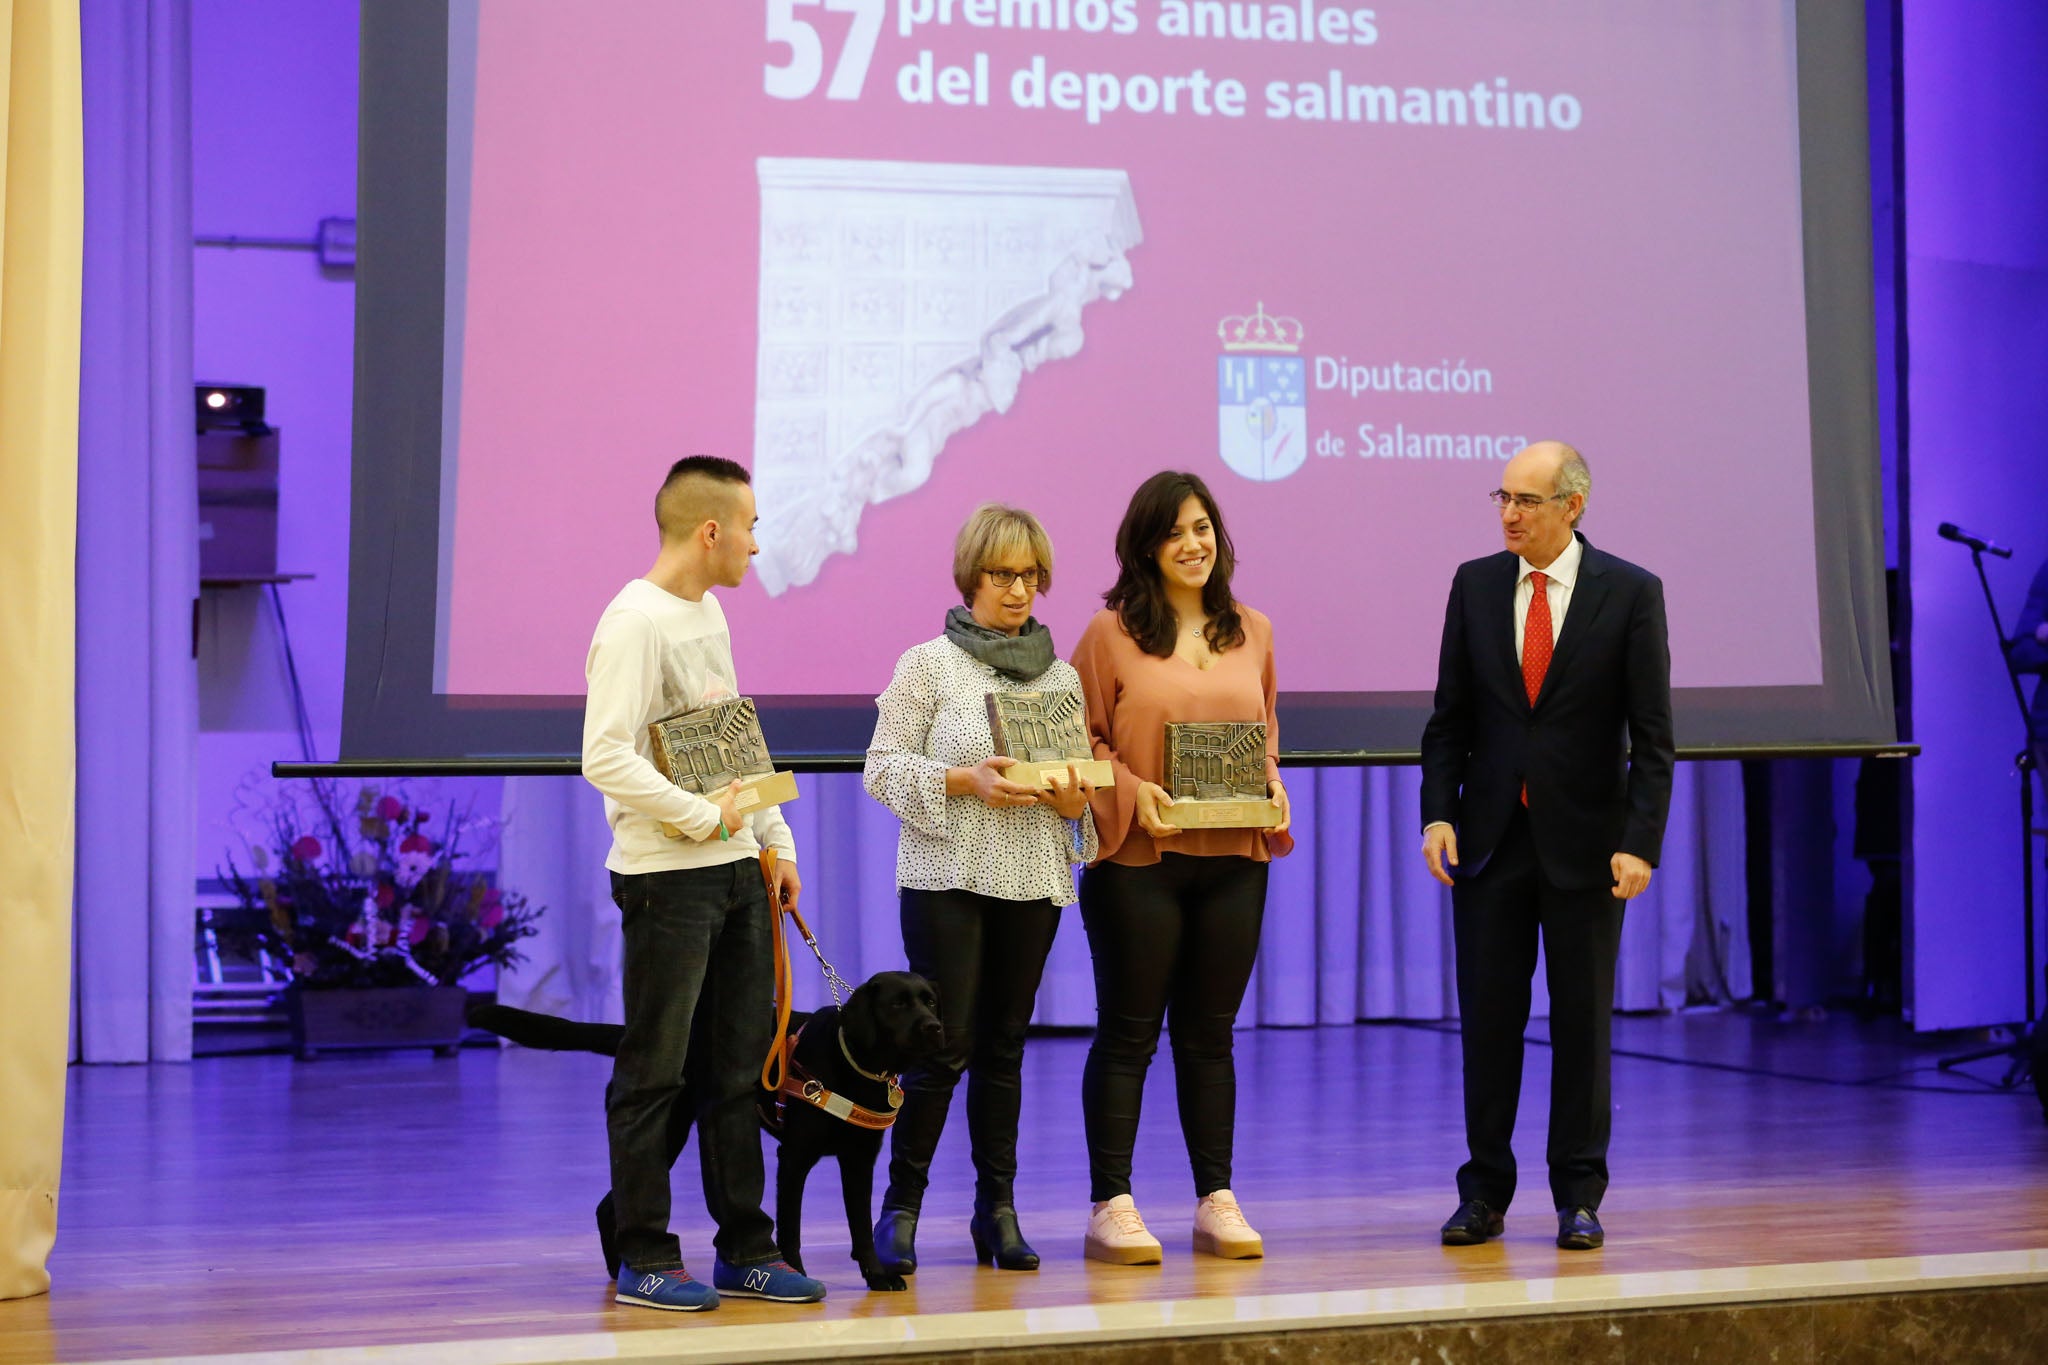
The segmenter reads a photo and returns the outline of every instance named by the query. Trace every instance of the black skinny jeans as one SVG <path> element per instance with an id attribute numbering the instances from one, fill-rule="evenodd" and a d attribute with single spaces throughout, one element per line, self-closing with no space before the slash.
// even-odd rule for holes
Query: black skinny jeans
<path id="1" fill-rule="evenodd" d="M 713 1246 L 729 1265 L 755 1265 L 776 1259 L 772 1222 L 763 1209 L 764 1167 L 754 1106 L 758 1076 L 774 1030 L 771 919 L 765 887 L 756 860 L 747 857 L 720 866 L 612 876 L 613 895 L 622 912 L 625 1027 L 605 1098 L 618 1249 L 624 1263 L 641 1272 L 681 1267 L 679 1240 L 670 1229 L 671 1109 L 682 1100 L 686 1077 L 696 1110 L 702 1180 L 707 1209 L 717 1226 Z"/>
<path id="2" fill-rule="evenodd" d="M 1082 1099 L 1090 1166 L 1091 1199 L 1098 1202 L 1128 1193 L 1144 1082 L 1164 1021 L 1170 1031 L 1178 1106 L 1198 1199 L 1231 1185 L 1236 1085 L 1232 1048 L 1234 1022 L 1251 975 L 1262 923 L 1269 864 L 1238 856 L 1204 857 L 1165 853 L 1157 865 L 1133 867 L 1104 862 L 1084 871 L 1079 891 L 1093 961 L 1099 1019 L 1084 1071 Z"/>
<path id="3" fill-rule="evenodd" d="M 946 1037 L 944 1049 L 920 1069 L 905 1076 L 905 1102 L 895 1125 L 884 1209 L 918 1211 L 929 1180 L 929 1170 L 959 1077 L 968 1074 L 967 1117 L 972 1158 L 976 1171 L 976 1206 L 983 1210 L 1013 1203 L 1025 1036 L 1043 969 L 1058 927 L 1059 909 L 1049 900 L 1013 901 L 962 890 L 931 891 L 903 888 L 900 903 L 902 933 L 910 969 L 935 984 Z"/>

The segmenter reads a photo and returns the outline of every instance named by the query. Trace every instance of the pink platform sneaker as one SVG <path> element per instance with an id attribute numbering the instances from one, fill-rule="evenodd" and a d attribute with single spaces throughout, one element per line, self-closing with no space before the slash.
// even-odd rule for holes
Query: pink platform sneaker
<path id="1" fill-rule="evenodd" d="M 1226 1259 L 1260 1258 L 1263 1254 L 1263 1239 L 1247 1222 L 1233 1193 L 1227 1189 L 1218 1189 L 1198 1202 L 1194 1217 L 1193 1244 L 1195 1250 Z"/>
<path id="2" fill-rule="evenodd" d="M 1163 1249 L 1159 1241 L 1149 1233 L 1131 1197 L 1125 1194 L 1094 1205 L 1083 1248 L 1087 1258 L 1114 1264 L 1131 1265 L 1156 1265 L 1162 1262 Z"/>

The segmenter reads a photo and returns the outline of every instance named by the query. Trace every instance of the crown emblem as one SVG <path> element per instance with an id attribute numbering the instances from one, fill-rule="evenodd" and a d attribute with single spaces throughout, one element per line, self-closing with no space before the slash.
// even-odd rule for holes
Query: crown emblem
<path id="1" fill-rule="evenodd" d="M 1218 323 L 1217 332 L 1226 352 L 1279 352 L 1292 353 L 1298 351 L 1304 335 L 1303 325 L 1296 319 L 1289 317 L 1274 317 L 1265 313 L 1261 301 L 1252 315 L 1228 315 Z"/>

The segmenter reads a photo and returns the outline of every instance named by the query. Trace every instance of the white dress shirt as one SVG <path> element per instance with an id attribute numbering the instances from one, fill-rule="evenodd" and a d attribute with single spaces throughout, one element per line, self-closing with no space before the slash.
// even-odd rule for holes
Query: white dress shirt
<path id="1" fill-rule="evenodd" d="M 1531 573 L 1542 572 L 1546 575 L 1546 598 L 1550 612 L 1553 647 L 1561 632 L 1583 556 L 1584 543 L 1574 533 L 1569 544 L 1550 565 L 1539 570 L 1524 559 L 1520 565 L 1513 601 L 1513 615 L 1517 663 L 1522 657 L 1527 612 L 1533 595 Z M 1448 827 L 1448 822 L 1436 821 L 1424 826 L 1425 832 L 1439 823 Z"/>
<path id="2" fill-rule="evenodd" d="M 1533 592 L 1530 575 L 1540 571 L 1546 575 L 1546 594 L 1550 615 L 1553 647 L 1561 632 L 1583 556 L 1584 543 L 1574 533 L 1569 544 L 1549 566 L 1538 569 L 1524 560 L 1519 568 L 1513 604 L 1513 614 L 1517 661 L 1521 660 L 1526 619 Z"/>

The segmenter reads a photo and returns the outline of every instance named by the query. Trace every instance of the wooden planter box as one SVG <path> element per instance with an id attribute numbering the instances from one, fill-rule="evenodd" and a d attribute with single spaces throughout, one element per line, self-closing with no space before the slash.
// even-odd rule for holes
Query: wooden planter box
<path id="1" fill-rule="evenodd" d="M 468 990 L 459 986 L 408 987 L 295 990 L 285 993 L 295 1056 L 306 1061 L 325 1051 L 431 1047 L 438 1056 L 454 1056 L 464 1032 Z"/>

